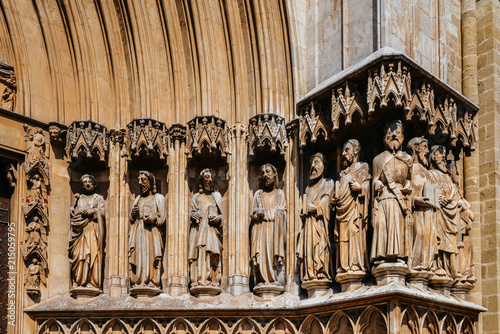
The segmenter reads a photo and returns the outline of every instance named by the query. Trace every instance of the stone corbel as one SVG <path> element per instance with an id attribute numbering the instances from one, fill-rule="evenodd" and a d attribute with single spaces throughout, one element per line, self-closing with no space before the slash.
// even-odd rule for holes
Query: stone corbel
<path id="1" fill-rule="evenodd" d="M 299 145 L 302 150 L 307 144 L 307 138 L 310 138 L 311 143 L 315 143 L 320 136 L 324 137 L 326 141 L 330 141 L 330 135 L 326 121 L 321 111 L 321 106 L 316 102 L 311 102 L 305 109 L 300 117 L 300 141 Z"/>
<path id="2" fill-rule="evenodd" d="M 168 130 L 164 123 L 150 118 L 143 118 L 141 119 L 135 119 L 127 125 L 126 135 L 124 139 L 124 148 L 121 155 L 124 156 L 131 162 L 134 158 L 138 158 L 141 152 L 146 152 L 147 157 L 153 157 L 156 152 L 160 161 L 164 166 L 166 164 L 168 153 Z"/>
<path id="3" fill-rule="evenodd" d="M 357 112 L 361 118 L 362 122 L 366 122 L 365 114 L 366 114 L 364 105 L 356 89 L 354 89 L 352 93 L 348 82 L 344 85 L 335 90 L 332 90 L 331 105 L 331 117 L 333 125 L 331 130 L 335 132 L 338 131 L 340 124 L 341 116 L 343 116 L 345 120 L 345 124 L 348 125 L 352 123 L 353 116 Z"/>
<path id="4" fill-rule="evenodd" d="M 89 120 L 85 121 L 74 121 L 68 128 L 67 132 L 66 147 L 66 155 L 71 161 L 75 161 L 80 157 L 84 159 L 90 160 L 96 157 L 99 162 L 106 162 L 109 142 L 109 132 L 105 126 Z"/>
<path id="5" fill-rule="evenodd" d="M 375 111 L 375 105 L 378 100 L 380 103 L 380 108 L 385 108 L 390 100 L 394 101 L 396 107 L 403 107 L 405 112 L 409 111 L 409 103 L 411 100 L 411 76 L 408 68 L 399 61 L 397 63 L 397 69 L 395 69 L 396 62 L 382 63 L 379 69 L 373 69 L 369 71 L 367 91 L 368 115 L 372 115 Z"/>
<path id="6" fill-rule="evenodd" d="M 258 114 L 250 119 L 248 130 L 249 135 L 248 140 L 249 155 L 252 156 L 255 154 L 255 149 L 261 149 L 268 146 L 272 153 L 278 151 L 283 157 L 286 153 L 286 150 L 288 146 L 288 140 L 286 134 L 286 127 L 285 118 L 274 114 Z"/>
<path id="7" fill-rule="evenodd" d="M 67 126 L 63 124 L 56 122 L 49 122 L 49 138 L 52 145 L 60 145 L 64 144 L 66 137 L 67 130 Z"/>
<path id="8" fill-rule="evenodd" d="M 229 133 L 227 130 L 226 121 L 220 118 L 213 116 L 197 116 L 188 122 L 187 139 L 187 156 L 190 160 L 194 156 L 201 154 L 203 149 L 207 149 L 210 154 L 219 152 L 222 158 L 226 159 L 228 154 L 230 154 L 229 143 L 230 142 Z"/>

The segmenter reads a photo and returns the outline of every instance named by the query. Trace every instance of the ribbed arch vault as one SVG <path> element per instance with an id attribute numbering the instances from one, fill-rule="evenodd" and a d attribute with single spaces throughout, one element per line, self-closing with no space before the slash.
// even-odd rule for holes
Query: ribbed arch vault
<path id="1" fill-rule="evenodd" d="M 47 122 L 54 121 L 67 124 L 80 119 L 90 119 L 111 128 L 124 126 L 134 118 L 152 117 L 169 124 L 186 122 L 197 115 L 216 115 L 225 119 L 231 124 L 236 122 L 247 123 L 249 118 L 257 113 L 272 112 L 291 119 L 293 114 L 293 96 L 290 53 L 285 0 L 113 0 L 1 0 L 0 5 L 0 59 L 14 67 L 18 82 L 18 93 L 15 112 Z"/>

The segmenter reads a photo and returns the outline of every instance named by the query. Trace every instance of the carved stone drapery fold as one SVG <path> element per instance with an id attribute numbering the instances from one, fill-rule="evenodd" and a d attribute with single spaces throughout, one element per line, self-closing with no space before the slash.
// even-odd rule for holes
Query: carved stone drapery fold
<path id="1" fill-rule="evenodd" d="M 219 152 L 222 158 L 226 158 L 227 154 L 230 154 L 229 144 L 230 136 L 227 130 L 226 121 L 220 118 L 213 116 L 197 116 L 188 122 L 187 139 L 187 150 L 186 155 L 190 158 L 201 153 L 204 148 L 208 149 L 209 154 Z"/>
<path id="2" fill-rule="evenodd" d="M 47 267 L 47 238 L 49 222 L 48 209 L 48 192 L 50 185 L 50 179 L 48 159 L 48 148 L 43 130 L 37 127 L 34 128 L 24 125 L 25 133 L 25 149 L 27 153 L 26 159 L 22 166 L 25 173 L 26 185 L 26 196 L 23 201 L 22 208 L 25 220 L 25 236 L 22 240 L 21 249 L 24 262 L 26 275 L 25 283 L 27 294 L 34 299 L 40 295 L 40 282 L 45 285 L 46 279 L 45 279 Z"/>
<path id="3" fill-rule="evenodd" d="M 340 120 L 343 116 L 346 126 L 352 123 L 353 116 L 357 112 L 363 121 L 366 121 L 365 117 L 366 111 L 360 96 L 355 89 L 352 94 L 348 83 L 346 83 L 345 87 L 341 87 L 335 90 L 332 90 L 331 105 L 331 117 L 333 125 L 332 127 L 332 131 L 338 131 L 340 124 Z"/>
<path id="4" fill-rule="evenodd" d="M 255 116 L 250 119 L 248 128 L 249 136 L 248 140 L 249 150 L 249 155 L 252 156 L 255 154 L 255 149 L 260 149 L 268 145 L 273 153 L 279 150 L 281 155 L 285 155 L 288 144 L 286 133 L 286 125 L 285 118 L 272 113 L 263 113 Z"/>
<path id="5" fill-rule="evenodd" d="M 108 138 L 109 132 L 105 126 L 89 120 L 83 121 L 74 121 L 68 128 L 67 132 L 66 155 L 71 160 L 75 160 L 79 157 L 83 157 L 87 159 L 91 159 L 95 153 L 100 162 L 105 162 L 108 150 L 109 136 Z"/>
<path id="6" fill-rule="evenodd" d="M 311 143 L 315 143 L 320 136 L 324 137 L 327 142 L 330 139 L 329 128 L 326 122 L 324 115 L 321 111 L 321 107 L 319 103 L 311 102 L 305 109 L 303 113 L 300 117 L 300 141 L 299 145 L 302 150 L 307 144 L 307 138 L 310 138 Z"/>
<path id="7" fill-rule="evenodd" d="M 131 161 L 133 157 L 139 157 L 140 151 L 145 151 L 148 157 L 152 157 L 156 152 L 160 160 L 164 166 L 167 160 L 168 152 L 168 129 L 164 123 L 150 118 L 142 118 L 140 119 L 135 119 L 127 125 L 127 132 L 124 139 L 125 145 L 122 155 L 127 157 L 127 160 Z"/>
<path id="8" fill-rule="evenodd" d="M 14 111 L 16 99 L 17 87 L 16 77 L 15 75 L 14 68 L 10 65 L 0 61 L 0 84 L 4 86 L 2 93 L 0 97 L 0 107 L 9 110 Z"/>

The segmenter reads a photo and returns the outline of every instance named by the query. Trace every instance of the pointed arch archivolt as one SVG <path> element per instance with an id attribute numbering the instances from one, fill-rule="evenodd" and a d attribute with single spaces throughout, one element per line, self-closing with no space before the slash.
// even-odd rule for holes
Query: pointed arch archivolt
<path id="1" fill-rule="evenodd" d="M 113 318 L 108 321 L 103 327 L 102 334 L 128 334 L 127 325 L 121 320 L 117 318 Z"/>
<path id="2" fill-rule="evenodd" d="M 245 317 L 237 322 L 235 325 L 232 333 L 235 334 L 262 334 L 260 326 L 252 319 L 247 317 Z"/>
<path id="3" fill-rule="evenodd" d="M 326 334 L 353 334 L 355 325 L 351 319 L 345 313 L 341 311 L 337 311 L 330 319 L 326 328 Z"/>
<path id="4" fill-rule="evenodd" d="M 282 318 L 278 318 L 271 322 L 266 329 L 266 334 L 293 334 L 297 333 L 292 323 L 290 322 L 286 319 Z"/>
<path id="5" fill-rule="evenodd" d="M 373 306 L 370 306 L 365 309 L 361 315 L 358 320 L 357 326 L 357 332 L 361 334 L 376 333 L 386 333 L 388 328 L 387 321 L 386 317 L 380 310 Z"/>
<path id="6" fill-rule="evenodd" d="M 65 332 L 63 329 L 63 327 L 60 322 L 54 319 L 48 319 L 41 325 L 38 334 L 65 334 Z"/>
<path id="7" fill-rule="evenodd" d="M 157 322 L 152 319 L 148 318 L 141 320 L 135 327 L 133 331 L 133 334 L 160 334 L 162 333 L 160 329 L 161 327 Z"/>
<path id="8" fill-rule="evenodd" d="M 439 334 L 439 328 L 440 328 L 438 319 L 436 315 L 433 311 L 429 311 L 421 318 L 423 318 L 421 331 L 422 334 Z"/>
<path id="9" fill-rule="evenodd" d="M 207 320 L 200 326 L 200 329 L 198 333 L 203 334 L 228 334 L 229 332 L 229 328 L 223 323 L 218 319 L 214 318 L 211 318 Z"/>
<path id="10" fill-rule="evenodd" d="M 302 323 L 299 330 L 299 333 L 304 334 L 321 334 L 325 333 L 325 330 L 323 326 L 316 316 L 313 315 L 309 315 Z"/>
<path id="11" fill-rule="evenodd" d="M 175 318 L 167 327 L 166 334 L 194 334 L 196 333 L 195 329 L 191 323 L 185 319 L 183 318 Z"/>
<path id="12" fill-rule="evenodd" d="M 401 315 L 401 334 L 419 334 L 419 320 L 418 315 L 414 308 L 410 306 L 403 310 L 403 311 Z"/>
<path id="13" fill-rule="evenodd" d="M 69 333 L 72 334 L 98 334 L 99 332 L 95 325 L 91 323 L 88 319 L 84 318 L 80 319 L 73 324 L 70 329 Z"/>

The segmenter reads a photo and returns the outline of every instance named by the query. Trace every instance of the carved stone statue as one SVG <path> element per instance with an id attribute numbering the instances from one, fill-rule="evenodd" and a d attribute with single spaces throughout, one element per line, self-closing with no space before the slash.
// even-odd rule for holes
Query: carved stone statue
<path id="1" fill-rule="evenodd" d="M 71 275 L 73 288 L 83 287 L 100 290 L 101 286 L 103 251 L 103 247 L 105 222 L 104 201 L 103 197 L 95 192 L 97 184 L 95 179 L 92 175 L 86 174 L 80 178 L 83 194 L 76 194 L 76 201 L 70 212 L 71 224 L 71 228 L 69 238 L 69 256 L 71 264 Z"/>
<path id="2" fill-rule="evenodd" d="M 28 156 L 27 160 L 31 161 L 44 160 L 45 158 L 46 144 L 45 137 L 41 128 L 37 127 L 36 128 L 27 130 L 27 142 L 26 140 Z M 24 127 L 27 128 L 27 126 Z"/>
<path id="3" fill-rule="evenodd" d="M 33 258 L 29 266 L 28 267 L 26 279 L 26 287 L 28 294 L 33 295 L 38 295 L 40 290 L 40 267 L 37 258 Z"/>
<path id="4" fill-rule="evenodd" d="M 403 133 L 403 124 L 399 121 L 392 121 L 386 125 L 384 131 L 385 135 L 384 142 L 386 150 L 375 157 L 373 163 L 373 184 L 374 192 L 372 216 L 373 232 L 371 259 L 378 267 L 373 268 L 373 273 L 376 277 L 383 277 L 388 270 L 394 270 L 399 267 L 400 278 L 404 279 L 406 265 L 404 264 L 411 250 L 411 205 L 408 197 L 411 193 L 411 172 L 413 161 L 409 155 L 401 150 L 404 138 Z M 377 279 L 377 282 L 383 284 L 388 282 Z"/>
<path id="5" fill-rule="evenodd" d="M 5 87 L 2 93 L 0 100 L 0 106 L 1 108 L 13 111 L 15 106 L 15 102 L 17 86 L 15 72 L 11 70 L 0 69 L 0 84 L 3 84 Z"/>
<path id="6" fill-rule="evenodd" d="M 205 169 L 200 172 L 199 192 L 194 194 L 192 199 L 190 217 L 191 223 L 188 258 L 190 270 L 191 292 L 196 295 L 214 295 L 220 293 L 221 264 L 222 242 L 222 235 L 220 230 L 222 215 L 222 198 L 220 193 L 213 188 L 213 183 L 215 176 L 215 171 L 211 169 Z"/>
<path id="7" fill-rule="evenodd" d="M 44 199 L 42 187 L 42 180 L 39 174 L 35 173 L 36 174 L 33 174 L 29 181 L 30 185 L 29 192 L 29 198 L 33 203 L 37 202 L 43 205 L 44 203 Z"/>
<path id="8" fill-rule="evenodd" d="M 154 175 L 148 171 L 140 171 L 138 179 L 141 195 L 137 196 L 133 204 L 130 215 L 129 246 L 129 265 L 130 277 L 132 288 L 132 294 L 137 294 L 153 295 L 159 293 L 161 271 L 163 251 L 163 240 L 161 228 L 166 219 L 165 200 L 163 195 L 157 193 L 156 186 L 156 181 Z"/>
<path id="9" fill-rule="evenodd" d="M 413 159 L 412 176 L 412 181 L 411 185 L 412 189 L 413 217 L 413 245 L 412 252 L 409 259 L 409 266 L 415 278 L 419 277 L 423 279 L 429 277 L 437 255 L 436 214 L 436 209 L 439 205 L 438 201 L 439 189 L 432 184 L 432 177 L 428 169 L 429 163 L 428 157 L 429 153 L 428 140 L 422 137 L 414 137 L 408 144 L 408 149 L 411 151 Z M 414 272 L 422 272 L 419 274 Z"/>
<path id="10" fill-rule="evenodd" d="M 446 159 L 446 148 L 440 145 L 436 145 L 431 148 L 430 158 L 431 162 L 431 172 L 433 183 L 440 188 L 439 204 L 440 208 L 437 213 L 438 258 L 435 273 L 436 278 L 431 279 L 434 281 L 440 279 L 447 280 L 451 282 L 458 276 L 457 269 L 458 238 L 460 219 L 460 209 L 463 205 L 456 186 L 450 177 L 448 170 Z"/>
<path id="11" fill-rule="evenodd" d="M 299 236 L 297 248 L 297 255 L 301 268 L 302 287 L 308 290 L 309 295 L 313 296 L 321 290 L 326 290 L 331 282 L 331 255 L 329 234 L 331 214 L 331 200 L 335 183 L 331 180 L 323 177 L 327 167 L 326 157 L 320 153 L 315 153 L 310 160 L 311 166 L 309 175 L 311 183 L 306 189 L 303 200 L 302 216 L 303 226 Z"/>
<path id="12" fill-rule="evenodd" d="M 270 164 L 265 164 L 261 166 L 261 175 L 263 182 L 263 189 L 260 189 L 255 193 L 252 207 L 251 248 L 251 257 L 255 281 L 255 285 L 254 292 L 262 296 L 267 295 L 276 295 L 284 291 L 283 285 L 284 281 L 283 271 L 285 252 L 284 244 L 286 215 L 285 208 L 285 199 L 284 192 L 280 189 L 276 189 L 276 179 L 278 176 L 276 168 Z"/>
<path id="13" fill-rule="evenodd" d="M 370 169 L 367 163 L 359 162 L 360 143 L 354 139 L 350 139 L 344 145 L 342 153 L 344 169 L 340 172 L 340 179 L 336 182 L 335 193 L 333 201 L 336 205 L 336 222 L 334 232 L 334 236 L 337 246 L 337 275 L 336 280 L 342 284 L 346 278 L 351 283 L 355 275 L 359 284 L 368 269 L 368 257 L 366 245 L 366 232 L 369 215 L 370 193 L 370 184 L 371 178 Z"/>

